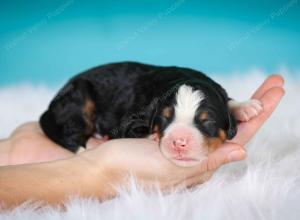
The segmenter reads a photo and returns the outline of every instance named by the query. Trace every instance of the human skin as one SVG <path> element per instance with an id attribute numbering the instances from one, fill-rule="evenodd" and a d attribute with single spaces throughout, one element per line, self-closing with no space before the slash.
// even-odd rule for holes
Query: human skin
<path id="1" fill-rule="evenodd" d="M 37 123 L 30 123 L 20 127 L 7 139 L 0 142 L 0 164 L 16 166 L 0 166 L 0 200 L 6 208 L 13 207 L 20 204 L 29 199 L 33 201 L 39 201 L 54 205 L 61 204 L 71 195 L 75 194 L 81 197 L 93 197 L 103 200 L 115 197 L 117 193 L 115 186 L 128 187 L 128 175 L 134 175 L 138 183 L 143 185 L 147 190 L 157 186 L 165 192 L 181 186 L 192 186 L 203 182 L 209 178 L 217 168 L 227 163 L 244 159 L 246 155 L 244 146 L 273 112 L 284 94 L 283 79 L 279 76 L 274 75 L 269 77 L 258 89 L 251 98 L 260 99 L 265 110 L 256 117 L 247 122 L 239 123 L 238 132 L 234 139 L 226 142 L 198 165 L 188 168 L 178 167 L 163 157 L 156 142 L 146 139 L 118 139 L 105 142 L 100 145 L 96 139 L 89 139 L 88 145 L 94 149 L 75 155 L 49 140 L 42 132 Z"/>

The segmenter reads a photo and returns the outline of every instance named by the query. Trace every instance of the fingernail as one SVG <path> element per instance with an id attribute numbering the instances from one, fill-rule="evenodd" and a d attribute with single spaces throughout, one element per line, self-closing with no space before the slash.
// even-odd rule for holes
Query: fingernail
<path id="1" fill-rule="evenodd" d="M 244 150 L 234 150 L 236 151 L 232 151 L 228 156 L 228 159 L 230 162 L 239 161 L 245 158 L 245 154 L 246 154 Z"/>

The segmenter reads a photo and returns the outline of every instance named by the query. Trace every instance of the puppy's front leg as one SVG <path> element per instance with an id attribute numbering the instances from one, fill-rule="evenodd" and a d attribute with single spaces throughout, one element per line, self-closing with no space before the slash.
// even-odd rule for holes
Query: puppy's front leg
<path id="1" fill-rule="evenodd" d="M 263 106 L 261 102 L 259 100 L 255 99 L 250 99 L 250 100 L 243 102 L 239 102 L 234 100 L 230 100 L 228 103 L 228 108 L 229 106 L 230 111 L 234 116 L 237 121 L 248 121 L 252 118 L 256 116 L 261 112 L 263 111 Z"/>

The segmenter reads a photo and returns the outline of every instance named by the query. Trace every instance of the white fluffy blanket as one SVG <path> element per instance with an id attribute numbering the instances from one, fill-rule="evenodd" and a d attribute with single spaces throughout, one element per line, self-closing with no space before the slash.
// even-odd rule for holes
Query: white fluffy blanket
<path id="1" fill-rule="evenodd" d="M 300 91 L 300 81 L 293 73 L 293 77 L 286 73 L 286 96 L 275 113 L 259 132 L 247 147 L 248 158 L 244 161 L 224 166 L 206 183 L 189 191 L 177 192 L 163 196 L 158 192 L 146 193 L 133 184 L 131 192 L 121 192 L 118 198 L 102 203 L 90 200 L 71 199 L 67 206 L 67 211 L 62 213 L 52 208 L 40 209 L 34 212 L 34 206 L 24 205 L 5 213 L 0 214 L 0 219 L 20 219 L 24 220 L 29 219 L 124 219 L 132 220 L 163 219 L 179 220 L 184 219 L 215 219 L 230 220 L 241 219 L 245 220 L 250 219 L 300 219 L 300 101 L 299 97 Z M 5 88 L 0 88 L 0 98 L 1 102 L 0 115 L 0 137 L 5 137 L 20 123 L 30 120 L 37 120 L 39 115 L 44 109 L 54 94 L 55 89 L 51 89 L 41 86 L 25 85 Z M 231 96 L 239 100 L 247 99 L 254 90 L 265 78 L 265 74 L 260 71 L 251 71 L 242 76 L 238 74 L 228 77 L 217 77 L 227 90 Z"/>

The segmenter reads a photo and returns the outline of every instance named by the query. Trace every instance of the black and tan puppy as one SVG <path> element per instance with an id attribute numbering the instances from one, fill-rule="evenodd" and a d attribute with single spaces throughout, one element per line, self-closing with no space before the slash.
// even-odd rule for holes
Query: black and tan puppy
<path id="1" fill-rule="evenodd" d="M 84 147 L 89 137 L 93 136 L 115 138 L 133 138 L 150 137 L 159 141 L 162 153 L 169 159 L 178 165 L 185 166 L 193 165 L 201 161 L 227 139 L 232 139 L 237 131 L 236 120 L 245 121 L 250 119 L 262 110 L 261 103 L 257 100 L 250 100 L 243 103 L 239 103 L 229 98 L 225 90 L 218 84 L 201 72 L 186 68 L 174 67 L 163 67 L 131 62 L 123 62 L 100 66 L 79 74 L 70 80 L 59 92 L 50 104 L 49 108 L 40 118 L 41 127 L 47 136 L 60 145 L 71 151 L 76 152 L 80 146 Z"/>

